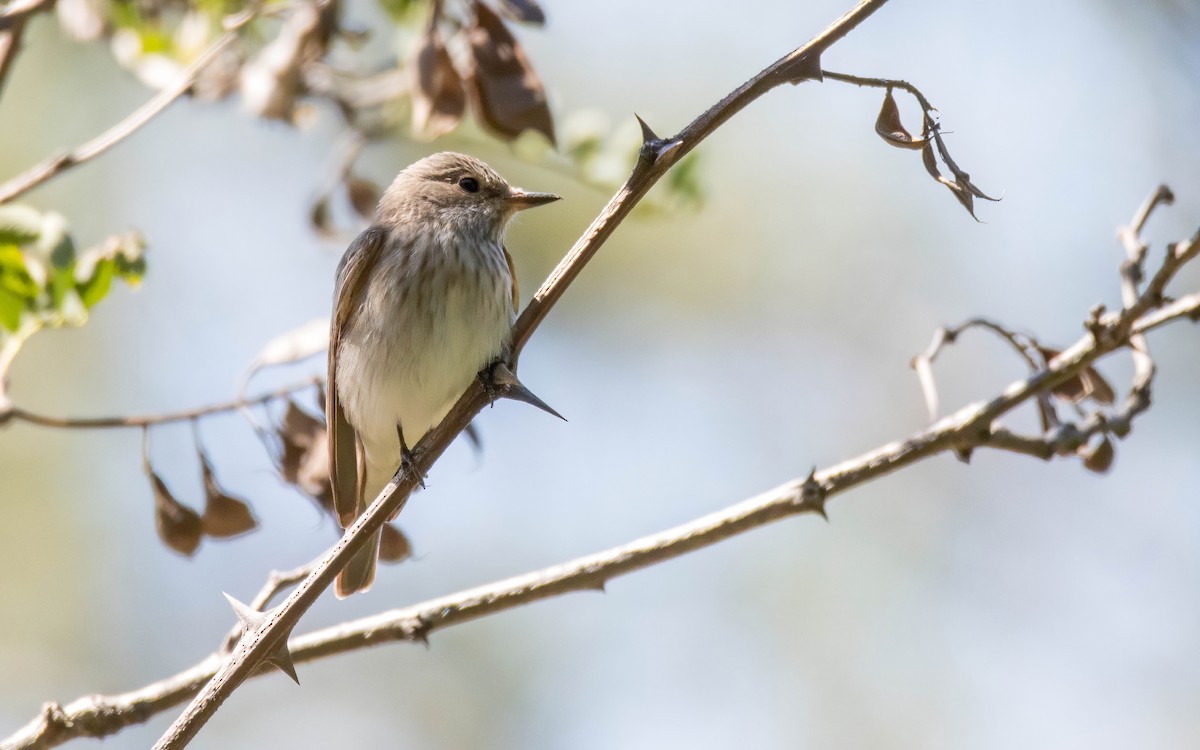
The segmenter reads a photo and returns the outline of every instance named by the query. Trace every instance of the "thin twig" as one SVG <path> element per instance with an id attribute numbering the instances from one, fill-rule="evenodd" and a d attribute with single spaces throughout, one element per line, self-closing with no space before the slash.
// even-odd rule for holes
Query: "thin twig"
<path id="1" fill-rule="evenodd" d="M 227 31 L 212 44 L 182 72 L 174 83 L 163 89 L 139 108 L 105 132 L 70 151 L 52 156 L 0 185 L 0 203 L 8 202 L 61 173 L 95 158 L 134 133 L 191 89 L 201 71 L 232 43 L 237 39 L 239 30 L 257 16 L 252 12 L 244 12 L 227 24 Z"/>
<path id="2" fill-rule="evenodd" d="M 25 25 L 23 19 L 11 24 L 9 28 L 0 32 L 0 97 L 2 95 L 15 59 L 21 48 Z"/>
<path id="3" fill-rule="evenodd" d="M 0 12 L 0 32 L 13 28 L 27 20 L 29 16 L 36 14 L 53 6 L 55 0 L 15 0 L 3 8 Z"/>
<path id="4" fill-rule="evenodd" d="M 76 418 L 68 417 L 58 417 L 40 414 L 15 406 L 5 417 L 47 427 L 71 429 L 100 429 L 145 427 L 175 422 L 189 421 L 214 414 L 232 412 L 245 408 L 265 404 L 280 398 L 322 384 L 323 378 L 315 377 L 301 383 L 296 383 L 247 399 L 237 399 L 179 411 L 133 415 Z"/>
<path id="5" fill-rule="evenodd" d="M 921 91 L 909 82 L 899 79 L 889 79 L 859 76 L 826 70 L 822 70 L 822 77 L 827 80 L 846 83 L 861 87 L 865 87 L 903 90 L 913 96 L 918 102 L 922 109 L 926 113 L 937 111 Z"/>
<path id="6" fill-rule="evenodd" d="M 1094 337 L 1086 336 L 1071 348 L 1070 364 L 1057 363 L 1053 372 L 1038 373 L 1011 385 L 993 400 L 973 404 L 919 433 L 801 479 L 795 479 L 772 490 L 686 524 L 599 553 L 479 587 L 308 633 L 289 640 L 289 649 L 295 662 L 308 662 L 385 643 L 401 641 L 424 642 L 432 632 L 540 600 L 578 591 L 599 590 L 611 579 L 708 546 L 767 523 L 804 512 L 820 512 L 828 499 L 870 480 L 957 447 L 993 447 L 1047 459 L 1054 454 L 1040 440 L 1024 438 L 1002 428 L 980 429 L 981 418 L 1013 409 L 1052 380 L 1073 377 L 1102 353 Z M 48 703 L 39 715 L 0 745 L 0 750 L 44 750 L 80 736 L 105 737 L 193 697 L 224 666 L 221 657 L 214 654 L 180 673 L 131 692 L 109 696 L 88 695 L 65 705 Z M 1131 335 L 1139 335 L 1174 321 L 1200 318 L 1200 293 L 1182 298 L 1134 323 Z M 1116 324 L 1116 314 L 1107 317 L 1106 325 Z"/>
<path id="7" fill-rule="evenodd" d="M 1140 206 L 1129 225 L 1118 230 L 1118 237 L 1127 253 L 1127 259 L 1121 266 L 1121 293 L 1123 306 L 1128 309 L 1136 307 L 1139 301 L 1139 285 L 1145 277 L 1145 263 L 1148 246 L 1142 241 L 1141 234 L 1150 216 L 1159 205 L 1171 205 L 1175 198 L 1167 185 L 1160 185 Z M 1151 387 L 1155 373 L 1155 365 L 1144 336 L 1137 335 L 1130 338 L 1134 372 L 1133 385 L 1125 403 L 1126 410 L 1139 412 L 1149 407 L 1151 395 Z"/>
<path id="8" fill-rule="evenodd" d="M 1111 340 L 1130 350 L 1135 367 L 1129 394 L 1120 407 L 1107 411 L 1096 410 L 1075 422 L 1061 423 L 1048 401 L 1054 385 L 1038 395 L 1045 423 L 1042 435 L 1022 435 L 993 424 L 988 447 L 1049 459 L 1056 455 L 1080 454 L 1090 471 L 1108 471 L 1114 452 L 1108 436 L 1127 437 L 1135 419 L 1151 407 L 1150 389 L 1156 368 L 1143 334 L 1163 320 L 1185 316 L 1195 320 L 1197 295 L 1191 295 L 1164 308 L 1166 286 L 1182 266 L 1200 255 L 1200 231 L 1191 240 L 1170 245 L 1162 262 L 1142 290 L 1148 249 L 1140 235 L 1154 208 L 1173 203 L 1173 195 L 1166 186 L 1161 186 L 1141 205 L 1129 225 L 1117 233 L 1129 257 L 1119 266 L 1123 307 L 1118 313 L 1103 314 L 1103 306 L 1093 309 L 1085 326 L 1096 341 Z M 1013 333 L 1001 325 L 978 317 L 958 326 L 939 328 L 926 351 L 914 357 L 912 364 L 917 372 L 930 409 L 936 411 L 937 397 L 931 362 L 964 330 L 977 326 L 993 331 L 1007 340 L 1036 372 L 1039 368 L 1029 350 L 1036 350 L 1051 370 L 1063 355 L 1044 348 L 1031 336 Z M 1095 383 L 1101 377 L 1091 368 L 1084 368 L 1076 383 L 1058 395 L 1075 399 L 1089 396 L 1103 403 L 1111 403 L 1112 394 L 1106 383 L 1102 392 Z"/>
<path id="9" fill-rule="evenodd" d="M 186 745 L 226 699 L 278 647 L 354 553 L 393 515 L 401 510 L 416 484 L 416 478 L 425 475 L 451 442 L 491 400 L 477 378 L 439 425 L 428 432 L 414 449 L 414 470 L 399 472 L 331 550 L 326 553 L 313 573 L 279 606 L 268 613 L 260 626 L 242 638 L 235 652 L 153 747 L 157 750 L 178 750 Z M 862 0 L 813 40 L 766 68 L 705 112 L 671 140 L 647 139 L 630 177 L 543 284 L 514 325 L 512 365 L 523 346 L 587 262 L 642 197 L 663 176 L 675 162 L 735 114 L 764 93 L 784 83 L 794 83 L 819 74 L 819 56 L 883 5 L 888 0 Z"/>
<path id="10" fill-rule="evenodd" d="M 925 351 L 913 357 L 909 365 L 917 372 L 931 422 L 939 416 L 939 399 L 932 368 L 933 363 L 947 346 L 956 342 L 958 337 L 967 330 L 978 328 L 992 332 L 1007 343 L 1025 362 L 1031 372 L 1036 372 L 1041 366 L 1034 355 L 1038 348 L 1038 343 L 1033 336 L 1013 330 L 997 322 L 977 316 L 955 326 L 944 326 L 935 331 L 932 341 Z M 1039 394 L 1038 400 L 1043 413 L 1051 424 L 1057 424 L 1058 419 L 1047 394 Z"/>

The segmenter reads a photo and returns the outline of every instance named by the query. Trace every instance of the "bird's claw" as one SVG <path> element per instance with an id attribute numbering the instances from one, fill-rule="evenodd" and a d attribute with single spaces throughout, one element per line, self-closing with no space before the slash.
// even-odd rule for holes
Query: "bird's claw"
<path id="1" fill-rule="evenodd" d="M 409 448 L 405 440 L 401 426 L 397 424 L 397 431 L 400 447 L 400 472 L 414 476 L 417 483 L 422 490 L 426 489 L 425 480 L 426 475 L 421 472 L 416 462 L 415 454 Z"/>
<path id="2" fill-rule="evenodd" d="M 497 387 L 496 376 L 496 368 L 503 363 L 501 360 L 497 360 L 477 373 L 477 377 L 483 387 L 490 406 L 494 407 L 495 402 L 499 397 L 499 391 Z"/>

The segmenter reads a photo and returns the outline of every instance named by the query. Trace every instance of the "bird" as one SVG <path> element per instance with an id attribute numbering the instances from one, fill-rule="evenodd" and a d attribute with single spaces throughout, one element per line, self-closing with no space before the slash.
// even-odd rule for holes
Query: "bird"
<path id="1" fill-rule="evenodd" d="M 402 465 L 411 466 L 411 446 L 442 419 L 476 376 L 507 353 L 520 295 L 513 260 L 505 246 L 506 229 L 517 212 L 559 200 L 558 195 L 515 188 L 479 158 L 443 151 L 418 160 L 401 171 L 380 198 L 373 223 L 351 242 L 337 268 L 331 320 L 326 395 L 330 473 L 335 512 L 343 529 L 351 526 Z M 369 589 L 375 578 L 379 532 L 339 571 L 334 592 L 341 599 Z"/>

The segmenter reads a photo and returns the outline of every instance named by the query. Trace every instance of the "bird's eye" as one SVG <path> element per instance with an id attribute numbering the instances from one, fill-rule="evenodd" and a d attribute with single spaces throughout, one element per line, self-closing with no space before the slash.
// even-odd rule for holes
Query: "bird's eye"
<path id="1" fill-rule="evenodd" d="M 478 192 L 479 188 L 478 181 L 472 177 L 465 177 L 458 180 L 458 185 L 467 192 L 472 193 Z"/>

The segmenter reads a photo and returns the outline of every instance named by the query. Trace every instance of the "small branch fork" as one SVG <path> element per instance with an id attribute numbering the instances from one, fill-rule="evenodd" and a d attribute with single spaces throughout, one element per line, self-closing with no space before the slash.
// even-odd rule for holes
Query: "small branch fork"
<path id="1" fill-rule="evenodd" d="M 1173 244 L 1151 282 L 1119 312 L 1092 314 L 1084 337 L 1039 366 L 1038 344 L 1030 337 L 981 318 L 938 331 L 931 346 L 915 360 L 930 362 L 963 331 L 980 328 L 996 334 L 1024 356 L 1033 371 L 991 399 L 966 406 L 917 433 L 834 466 L 791 481 L 710 515 L 605 551 L 501 581 L 290 638 L 283 649 L 276 645 L 263 656 L 290 655 L 289 662 L 303 663 L 385 643 L 403 641 L 422 643 L 435 631 L 565 593 L 603 589 L 609 580 L 708 546 L 779 519 L 808 512 L 824 516 L 827 500 L 856 486 L 940 454 L 994 448 L 1045 458 L 1070 452 L 1097 431 L 1125 435 L 1133 418 L 1145 410 L 1140 399 L 1130 399 L 1114 414 L 1089 417 L 1078 424 L 1066 423 L 1042 436 L 1022 436 L 1005 429 L 997 420 L 1021 405 L 1081 377 L 1098 358 L 1121 349 L 1137 351 L 1135 343 L 1152 330 L 1178 320 L 1200 321 L 1200 291 L 1164 303 L 1160 292 L 1183 265 L 1200 255 L 1200 232 L 1192 240 Z M 227 638 L 225 648 L 180 673 L 134 691 L 110 696 L 87 695 L 64 706 L 50 702 L 31 722 L 0 745 L 3 750 L 32 750 L 52 747 L 79 736 L 107 736 L 193 697 L 229 666 L 228 646 L 237 636 L 237 630 Z M 278 609 L 259 613 L 280 591 L 328 565 L 325 559 L 288 573 L 273 573 L 247 610 L 270 621 L 279 616 Z M 1128 229 L 1137 238 L 1146 219 L 1135 219 Z M 248 635 L 262 643 L 264 625 Z M 1135 264 L 1144 271 L 1145 252 Z M 335 550 L 348 548 L 345 537 Z M 365 527 L 360 521 L 347 535 Z M 260 674 L 257 661 L 250 675 Z"/>
<path id="2" fill-rule="evenodd" d="M 1147 246 L 1140 235 L 1156 207 L 1173 203 L 1174 197 L 1167 186 L 1159 186 L 1138 209 L 1130 225 L 1120 228 L 1117 235 L 1128 256 L 1120 268 L 1122 308 L 1118 313 L 1106 313 L 1102 304 L 1091 311 L 1084 327 L 1101 353 L 1128 347 L 1134 363 L 1134 373 L 1129 392 L 1121 406 L 1113 408 L 1115 394 L 1103 377 L 1086 363 L 1066 378 L 1054 378 L 1037 396 L 1044 431 L 1039 435 L 1022 435 L 998 424 L 990 425 L 987 440 L 960 447 L 959 457 L 967 460 L 973 447 L 991 447 L 1049 460 L 1055 456 L 1080 455 L 1087 469 L 1102 472 L 1110 467 L 1115 453 L 1110 437 L 1123 438 L 1130 433 L 1134 419 L 1149 409 L 1155 368 L 1144 333 L 1166 321 L 1186 317 L 1196 320 L 1200 295 L 1193 294 L 1172 302 L 1165 295 L 1165 287 L 1183 265 L 1200 255 L 1200 231 L 1191 240 L 1170 244 L 1161 265 L 1146 282 Z M 913 358 L 912 365 L 919 377 L 931 419 L 937 419 L 938 396 L 931 366 L 942 350 L 968 329 L 985 329 L 1004 339 L 1037 377 L 1056 369 L 1057 364 L 1079 347 L 1063 352 L 1042 345 L 1031 335 L 1013 331 L 994 321 L 976 317 L 956 326 L 939 328 L 927 350 Z M 1052 403 L 1053 397 L 1071 402 L 1078 407 L 1079 419 L 1063 421 Z M 1089 401 L 1097 406 L 1086 412 L 1080 405 Z"/>

